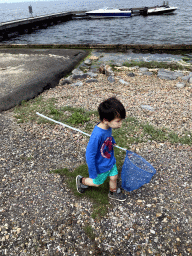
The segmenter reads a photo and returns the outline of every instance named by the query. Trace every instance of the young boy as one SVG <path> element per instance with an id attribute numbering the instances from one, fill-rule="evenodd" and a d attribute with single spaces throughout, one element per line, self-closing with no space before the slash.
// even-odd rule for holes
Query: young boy
<path id="1" fill-rule="evenodd" d="M 115 199 L 119 201 L 126 201 L 126 196 L 122 193 L 120 187 L 118 190 L 117 185 L 118 171 L 116 165 L 116 160 L 114 156 L 113 145 L 115 145 L 115 141 L 112 135 L 112 129 L 116 129 L 121 127 L 122 123 L 122 119 L 126 118 L 126 112 L 124 107 L 121 102 L 114 97 L 113 97 L 106 100 L 99 105 L 98 110 L 100 118 L 100 122 L 94 128 L 87 146 L 86 153 L 86 160 L 88 167 L 89 174 L 89 178 L 86 178 L 79 175 L 76 178 L 76 184 L 78 193 L 83 193 L 89 186 L 93 186 L 98 187 L 106 180 L 108 176 L 110 177 L 109 186 L 109 198 Z"/>

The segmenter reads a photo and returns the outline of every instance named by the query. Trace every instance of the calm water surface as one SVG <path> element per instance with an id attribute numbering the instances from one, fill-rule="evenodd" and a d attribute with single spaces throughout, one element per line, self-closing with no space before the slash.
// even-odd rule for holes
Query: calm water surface
<path id="1" fill-rule="evenodd" d="M 23 44 L 84 44 L 88 43 L 99 44 L 192 44 L 192 0 L 184 0 L 182 1 L 176 0 L 171 2 L 169 0 L 169 5 L 178 7 L 174 14 L 154 16 L 149 16 L 145 17 L 141 16 L 136 16 L 129 18 L 101 19 L 85 20 L 74 20 L 43 29 L 30 34 L 20 36 L 10 40 L 2 42 L 8 44 L 12 43 Z M 69 1 L 48 1 L 26 2 L 7 4 L 0 4 L 0 22 L 5 22 L 11 20 L 15 20 L 30 17 L 28 10 L 28 6 L 31 4 L 33 8 L 33 17 L 43 15 L 67 11 L 86 10 L 92 10 L 104 7 L 128 8 L 150 6 L 161 5 L 162 1 L 149 0 L 143 1 L 135 0 L 134 2 L 130 0 L 113 0 L 97 1 L 89 0 L 85 1 L 81 0 L 73 0 Z"/>

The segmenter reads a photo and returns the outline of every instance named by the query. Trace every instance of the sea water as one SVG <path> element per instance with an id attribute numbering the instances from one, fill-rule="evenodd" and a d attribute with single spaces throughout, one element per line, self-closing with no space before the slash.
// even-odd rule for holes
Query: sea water
<path id="1" fill-rule="evenodd" d="M 170 14 L 147 16 L 134 16 L 130 18 L 93 19 L 91 20 L 80 19 L 61 23 L 60 24 L 36 31 L 31 34 L 21 35 L 8 41 L 4 41 L 5 44 L 13 43 L 20 44 L 88 44 L 86 43 L 95 44 L 162 44 L 191 44 L 192 40 L 192 0 L 184 0 L 182 1 L 177 0 L 173 1 L 169 1 L 169 5 L 179 7 L 174 13 Z M 31 5 L 33 10 L 33 17 L 37 16 L 70 11 L 87 11 L 105 7 L 128 8 L 162 5 L 164 1 L 158 0 L 135 0 L 134 2 L 130 0 L 107 0 L 103 1 L 83 0 L 72 0 L 68 1 L 65 0 L 61 1 L 38 1 L 11 3 L 0 3 L 0 22 L 6 22 L 12 20 L 16 20 L 31 17 L 29 13 L 28 6 Z"/>

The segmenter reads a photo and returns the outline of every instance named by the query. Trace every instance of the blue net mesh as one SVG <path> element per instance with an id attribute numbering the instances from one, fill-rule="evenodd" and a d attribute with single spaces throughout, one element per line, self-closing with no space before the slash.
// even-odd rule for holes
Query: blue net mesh
<path id="1" fill-rule="evenodd" d="M 124 163 L 122 169 L 121 175 L 122 185 L 121 183 L 122 188 L 126 190 L 127 191 L 132 191 L 139 188 L 140 187 L 145 184 L 150 182 L 151 179 L 156 172 L 156 171 L 153 166 L 149 163 L 143 158 L 135 153 L 130 151 L 126 151 L 126 155 Z"/>

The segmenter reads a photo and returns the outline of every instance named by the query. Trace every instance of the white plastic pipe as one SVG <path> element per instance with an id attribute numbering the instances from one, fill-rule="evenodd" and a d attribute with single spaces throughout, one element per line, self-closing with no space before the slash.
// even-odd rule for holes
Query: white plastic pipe
<path id="1" fill-rule="evenodd" d="M 39 113 L 40 112 L 37 112 L 35 113 L 41 117 L 53 122 L 63 126 L 71 129 L 81 133 L 85 135 L 90 137 L 91 135 L 84 132 L 78 129 L 65 124 L 61 122 L 55 120 L 44 115 Z M 127 151 L 127 149 L 120 147 L 116 145 L 115 146 L 115 147 L 125 151 Z"/>

